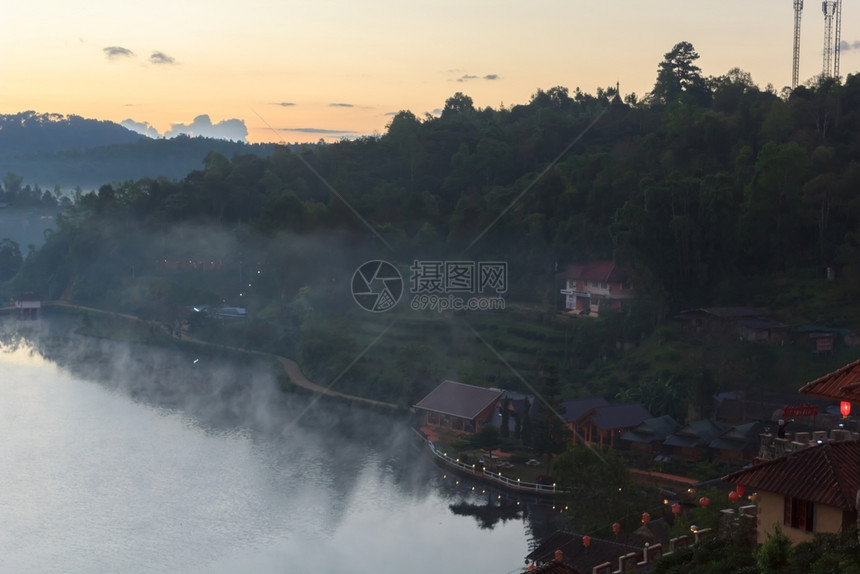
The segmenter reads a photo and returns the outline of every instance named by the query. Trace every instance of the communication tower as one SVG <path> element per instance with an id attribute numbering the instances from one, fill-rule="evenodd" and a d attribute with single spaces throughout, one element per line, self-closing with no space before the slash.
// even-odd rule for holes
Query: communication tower
<path id="1" fill-rule="evenodd" d="M 839 75 L 840 50 L 841 38 L 841 22 L 842 0 L 837 0 L 835 20 L 836 20 L 835 28 L 834 51 L 834 57 L 833 76 L 838 79 Z"/>
<path id="2" fill-rule="evenodd" d="M 833 39 L 833 21 L 837 6 L 837 0 L 824 0 L 822 3 L 822 10 L 824 15 L 825 25 L 822 78 L 828 78 L 832 77 L 833 71 L 833 56 L 834 52 Z"/>
<path id="3" fill-rule="evenodd" d="M 801 19 L 801 15 L 803 7 L 803 0 L 793 0 L 794 8 L 794 34 L 793 57 L 792 82 L 791 86 L 792 90 L 796 88 L 798 83 L 799 73 L 800 41 Z"/>

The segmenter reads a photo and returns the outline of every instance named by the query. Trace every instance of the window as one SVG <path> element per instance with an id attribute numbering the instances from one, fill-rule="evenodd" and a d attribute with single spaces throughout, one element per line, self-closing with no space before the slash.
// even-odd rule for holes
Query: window
<path id="1" fill-rule="evenodd" d="M 784 510 L 784 525 L 799 529 L 808 532 L 813 532 L 814 512 L 814 502 L 786 496 Z"/>

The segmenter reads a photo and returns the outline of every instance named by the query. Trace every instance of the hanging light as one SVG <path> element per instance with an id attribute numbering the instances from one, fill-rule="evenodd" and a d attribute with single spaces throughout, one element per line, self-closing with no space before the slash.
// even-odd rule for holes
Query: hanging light
<path id="1" fill-rule="evenodd" d="M 590 536 L 587 536 L 587 535 L 582 537 L 582 541 L 583 545 L 586 549 L 590 546 L 591 540 Z"/>
<path id="2" fill-rule="evenodd" d="M 671 509 L 673 514 L 677 515 L 680 514 L 681 510 L 681 506 L 680 504 L 676 502 L 677 503 L 672 504 Z"/>
<path id="3" fill-rule="evenodd" d="M 850 414 L 851 410 L 851 403 L 848 401 L 841 401 L 840 407 L 840 411 L 843 417 L 847 417 Z"/>
<path id="4" fill-rule="evenodd" d="M 648 512 L 644 512 L 641 517 L 641 520 L 643 524 L 644 525 L 648 523 L 650 519 L 650 515 Z"/>
<path id="5" fill-rule="evenodd" d="M 704 496 L 699 499 L 699 503 L 702 507 L 706 507 L 710 504 L 710 499 Z"/>
<path id="6" fill-rule="evenodd" d="M 738 491 L 732 491 L 728 494 L 728 498 L 729 498 L 731 502 L 735 502 L 738 500 L 739 496 L 737 492 Z"/>
<path id="7" fill-rule="evenodd" d="M 742 484 L 738 484 L 736 488 L 737 493 L 739 496 L 743 496 L 744 492 L 744 488 Z"/>
<path id="8" fill-rule="evenodd" d="M 612 530 L 615 535 L 618 535 L 621 529 L 621 527 L 620 523 L 616 522 L 612 524 Z"/>

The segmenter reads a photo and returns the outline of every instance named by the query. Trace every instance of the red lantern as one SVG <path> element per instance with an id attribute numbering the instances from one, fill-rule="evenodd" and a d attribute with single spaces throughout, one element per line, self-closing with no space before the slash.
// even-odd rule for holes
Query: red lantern
<path id="1" fill-rule="evenodd" d="M 738 491 L 732 491 L 728 494 L 728 498 L 729 498 L 731 502 L 735 502 L 738 500 L 739 496 L 737 492 Z"/>
<path id="2" fill-rule="evenodd" d="M 554 554 L 555 560 L 557 562 L 561 562 L 563 559 L 563 552 L 559 549 L 557 549 Z"/>
<path id="3" fill-rule="evenodd" d="M 615 535 L 616 535 L 620 532 L 621 528 L 621 527 L 620 523 L 616 522 L 612 524 L 612 530 Z"/>
<path id="4" fill-rule="evenodd" d="M 737 493 L 739 496 L 743 496 L 744 492 L 744 488 L 743 485 L 739 484 L 738 484 L 736 488 Z"/>
<path id="5" fill-rule="evenodd" d="M 641 522 L 642 520 L 643 525 L 648 523 L 650 519 L 650 515 L 648 512 L 644 512 L 641 517 Z"/>
<path id="6" fill-rule="evenodd" d="M 590 536 L 587 536 L 587 535 L 582 537 L 582 541 L 583 545 L 586 549 L 590 546 L 591 540 Z"/>
<path id="7" fill-rule="evenodd" d="M 708 506 L 710 501 L 709 500 L 708 498 L 703 496 L 699 499 L 699 503 L 702 507 L 706 507 Z"/>
<path id="8" fill-rule="evenodd" d="M 840 405 L 840 411 L 843 417 L 847 417 L 850 414 L 851 410 L 851 403 L 848 401 L 842 401 Z"/>
<path id="9" fill-rule="evenodd" d="M 680 514 L 681 508 L 681 507 L 679 503 L 674 503 L 671 507 L 672 513 L 676 515 Z"/>

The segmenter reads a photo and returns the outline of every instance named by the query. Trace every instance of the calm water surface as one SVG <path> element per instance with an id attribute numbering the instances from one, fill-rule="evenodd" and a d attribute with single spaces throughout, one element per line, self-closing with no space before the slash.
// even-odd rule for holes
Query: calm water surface
<path id="1" fill-rule="evenodd" d="M 285 572 L 374 573 L 390 571 L 506 573 L 520 571 L 533 534 L 528 511 L 516 513 L 481 529 L 477 516 L 497 502 L 498 494 L 456 485 L 417 450 L 405 424 L 388 421 L 385 433 L 345 432 L 338 423 L 307 410 L 308 398 L 275 408 L 269 376 L 254 378 L 249 397 L 226 391 L 189 397 L 188 408 L 176 408 L 178 391 L 170 394 L 170 407 L 140 398 L 141 383 L 121 379 L 141 376 L 141 349 L 120 351 L 115 344 L 108 351 L 121 362 L 90 377 L 80 375 L 87 360 L 104 363 L 103 356 L 89 349 L 73 364 L 55 360 L 56 347 L 44 357 L 45 326 L 31 326 L 22 339 L 16 322 L 0 318 L 4 336 L 0 349 L 0 572 L 20 573 L 173 572 Z M 213 424 L 205 413 L 220 412 L 210 404 L 226 397 L 240 405 L 232 411 L 231 424 Z M 158 388 L 183 388 L 190 376 L 174 367 L 177 381 L 160 379 Z M 143 359 L 151 374 L 161 372 L 157 358 Z M 205 376 L 214 383 L 239 375 L 228 372 Z M 368 414 L 366 425 L 376 424 L 381 416 Z M 451 505 L 468 511 L 453 513 Z M 530 505 L 532 515 L 541 509 Z"/>

